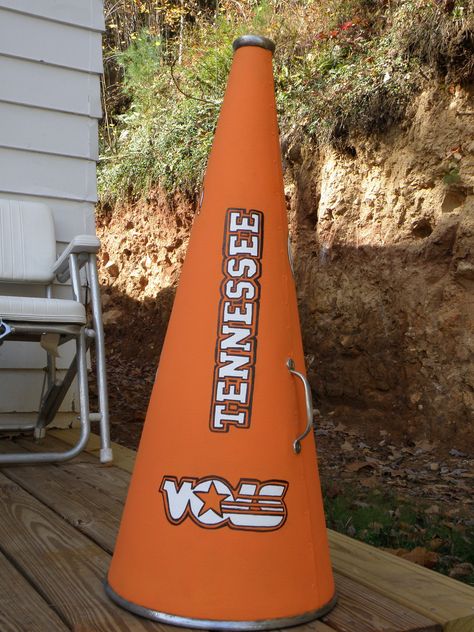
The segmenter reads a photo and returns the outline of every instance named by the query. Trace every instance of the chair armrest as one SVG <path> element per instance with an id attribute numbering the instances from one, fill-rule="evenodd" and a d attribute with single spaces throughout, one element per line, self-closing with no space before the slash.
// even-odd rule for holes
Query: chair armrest
<path id="1" fill-rule="evenodd" d="M 97 253 L 100 247 L 100 241 L 96 236 L 90 235 L 79 235 L 74 237 L 59 257 L 55 263 L 53 269 L 54 274 L 60 282 L 65 282 L 70 278 L 69 263 L 69 258 L 72 253 L 78 255 L 79 268 L 83 267 L 88 260 L 88 255 Z"/>

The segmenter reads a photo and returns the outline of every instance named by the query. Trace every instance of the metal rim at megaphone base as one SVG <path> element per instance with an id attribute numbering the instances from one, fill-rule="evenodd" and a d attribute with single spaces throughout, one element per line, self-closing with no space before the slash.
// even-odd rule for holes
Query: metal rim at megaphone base
<path id="1" fill-rule="evenodd" d="M 242 630 L 267 630 L 278 629 L 300 625 L 321 618 L 331 610 L 335 605 L 337 601 L 337 594 L 324 606 L 316 610 L 310 611 L 296 616 L 281 618 L 264 620 L 248 621 L 232 621 L 210 620 L 184 617 L 158 611 L 142 606 L 138 605 L 123 598 L 114 591 L 106 580 L 104 586 L 107 595 L 119 606 L 137 615 L 159 622 L 176 626 L 210 630 L 231 630 L 235 631 Z"/>

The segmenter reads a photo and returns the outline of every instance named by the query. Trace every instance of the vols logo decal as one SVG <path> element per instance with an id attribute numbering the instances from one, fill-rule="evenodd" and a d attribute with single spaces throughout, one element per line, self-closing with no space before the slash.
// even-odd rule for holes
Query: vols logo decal
<path id="1" fill-rule="evenodd" d="M 272 531 L 281 528 L 287 518 L 287 510 L 284 500 L 288 487 L 288 482 L 275 480 L 260 482 L 256 480 L 243 478 L 235 488 L 227 481 L 221 477 L 211 476 L 199 479 L 194 477 L 184 477 L 179 480 L 173 476 L 165 476 L 160 487 L 168 520 L 173 524 L 178 525 L 188 518 L 202 528 L 217 528 L 227 526 L 233 529 L 259 531 Z"/>
<path id="2" fill-rule="evenodd" d="M 261 263 L 263 247 L 263 213 L 256 210 L 237 209 L 229 208 L 226 213 L 223 248 L 223 278 L 220 288 L 221 297 L 219 305 L 218 325 L 212 400 L 210 416 L 210 430 L 217 432 L 228 432 L 229 427 L 248 428 L 250 424 L 257 344 L 258 314 L 259 315 Z"/>

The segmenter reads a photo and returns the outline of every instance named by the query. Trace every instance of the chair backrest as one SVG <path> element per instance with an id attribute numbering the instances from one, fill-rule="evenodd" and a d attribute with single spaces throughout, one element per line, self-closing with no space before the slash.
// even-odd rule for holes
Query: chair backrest
<path id="1" fill-rule="evenodd" d="M 17 283 L 40 283 L 47 284 L 51 282 L 53 278 L 52 270 L 56 257 L 56 246 L 54 225 L 52 215 L 48 206 L 42 203 L 0 199 L 0 282 Z"/>

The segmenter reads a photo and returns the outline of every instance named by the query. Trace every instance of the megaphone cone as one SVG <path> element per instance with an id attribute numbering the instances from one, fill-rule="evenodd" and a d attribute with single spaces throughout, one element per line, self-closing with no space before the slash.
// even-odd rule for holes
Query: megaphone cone
<path id="1" fill-rule="evenodd" d="M 234 42 L 235 55 L 208 165 L 201 209 L 195 221 L 160 361 L 106 588 L 108 595 L 126 609 L 159 621 L 205 629 L 266 629 L 295 625 L 323 615 L 335 604 L 334 589 L 311 424 L 312 410 L 310 390 L 306 379 L 294 281 L 288 254 L 288 234 L 272 72 L 273 42 L 260 36 L 244 36 Z"/>

